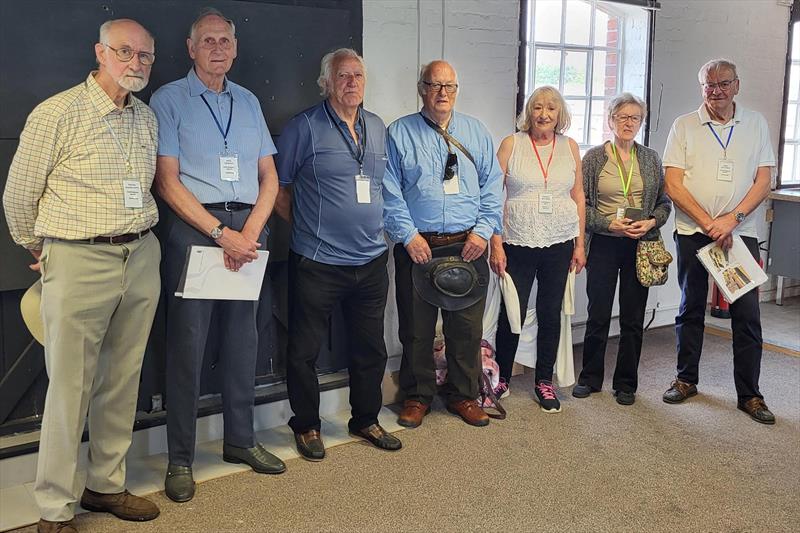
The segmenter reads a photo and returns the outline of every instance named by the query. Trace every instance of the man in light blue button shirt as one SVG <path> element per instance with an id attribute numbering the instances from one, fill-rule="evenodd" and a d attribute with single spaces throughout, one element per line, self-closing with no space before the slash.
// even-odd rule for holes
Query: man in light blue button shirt
<path id="1" fill-rule="evenodd" d="M 406 397 L 398 422 L 407 427 L 417 427 L 428 410 L 436 390 L 432 352 L 435 326 L 439 309 L 421 297 L 412 283 L 413 264 L 426 264 L 433 257 L 432 248 L 463 242 L 461 254 L 465 261 L 486 261 L 483 256 L 492 233 L 501 233 L 502 217 L 502 172 L 496 159 L 491 135 L 479 120 L 453 111 L 458 89 L 457 76 L 454 68 L 444 61 L 435 61 L 421 68 L 418 90 L 424 102 L 422 111 L 399 119 L 389 126 L 387 147 L 388 161 L 383 190 L 385 228 L 391 239 L 399 244 L 394 249 L 400 339 L 404 347 L 400 373 L 400 386 Z M 449 409 L 471 425 L 485 426 L 490 421 L 477 404 L 483 312 L 486 292 L 479 301 L 463 310 L 451 311 L 442 310 L 448 367 L 448 382 L 443 390 Z M 436 130 L 446 130 L 448 139 Z"/>
<path id="2" fill-rule="evenodd" d="M 167 293 L 167 354 L 166 377 L 169 466 L 165 483 L 166 495 L 178 503 L 190 500 L 194 494 L 192 471 L 196 433 L 197 406 L 202 365 L 212 315 L 217 318 L 219 343 L 218 356 L 222 370 L 224 433 L 223 460 L 247 464 L 260 473 L 281 473 L 286 466 L 253 439 L 254 379 L 257 355 L 256 305 L 251 301 L 226 301 L 183 299 L 175 296 L 190 245 L 221 246 L 226 268 L 235 271 L 258 257 L 257 250 L 266 244 L 265 224 L 272 210 L 279 183 L 272 156 L 276 151 L 257 98 L 249 91 L 225 78 L 237 53 L 234 23 L 215 10 L 205 10 L 193 24 L 187 46 L 194 65 L 186 77 L 161 87 L 149 101 L 159 121 L 159 143 L 155 186 L 167 205 L 162 233 L 165 244 L 164 286 Z"/>

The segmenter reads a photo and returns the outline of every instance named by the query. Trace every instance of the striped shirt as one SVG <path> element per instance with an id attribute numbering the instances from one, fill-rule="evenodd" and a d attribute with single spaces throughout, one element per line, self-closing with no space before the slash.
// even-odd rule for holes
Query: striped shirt
<path id="1" fill-rule="evenodd" d="M 157 140 L 157 121 L 149 107 L 131 94 L 126 105 L 121 111 L 96 81 L 92 72 L 84 82 L 41 103 L 29 115 L 9 171 L 3 202 L 9 228 L 14 242 L 29 249 L 41 249 L 45 237 L 74 240 L 138 232 L 150 228 L 158 222 L 158 212 L 150 190 L 155 171 Z M 142 208 L 125 207 L 124 180 L 138 180 L 142 193 Z M 129 153 L 131 168 L 127 170 L 126 159 Z"/>

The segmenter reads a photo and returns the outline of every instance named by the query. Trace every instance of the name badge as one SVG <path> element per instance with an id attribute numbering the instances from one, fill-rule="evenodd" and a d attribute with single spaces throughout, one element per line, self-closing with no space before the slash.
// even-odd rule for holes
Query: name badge
<path id="1" fill-rule="evenodd" d="M 624 207 L 620 207 L 616 209 L 616 219 L 619 220 L 624 219 L 625 209 Z"/>
<path id="2" fill-rule="evenodd" d="M 143 196 L 140 182 L 137 180 L 123 180 L 124 202 L 126 208 L 143 208 Z"/>
<path id="3" fill-rule="evenodd" d="M 538 201 L 538 212 L 544 214 L 553 214 L 553 195 L 550 193 L 540 193 Z"/>
<path id="4" fill-rule="evenodd" d="M 447 195 L 452 195 L 460 193 L 459 182 L 459 177 L 456 173 L 452 178 L 444 180 L 444 193 Z"/>
<path id="5" fill-rule="evenodd" d="M 371 204 L 371 195 L 370 191 L 371 181 L 369 176 L 361 174 L 355 176 L 357 203 L 362 204 Z"/>
<path id="6" fill-rule="evenodd" d="M 720 159 L 718 161 L 717 180 L 722 181 L 731 182 L 733 181 L 734 165 L 734 161 L 726 159 Z"/>
<path id="7" fill-rule="evenodd" d="M 222 181 L 236 182 L 240 180 L 239 176 L 238 154 L 225 154 L 219 156 L 220 174 Z"/>

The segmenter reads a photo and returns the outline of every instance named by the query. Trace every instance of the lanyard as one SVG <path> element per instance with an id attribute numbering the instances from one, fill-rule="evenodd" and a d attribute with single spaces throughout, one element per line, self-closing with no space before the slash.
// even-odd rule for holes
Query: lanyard
<path id="1" fill-rule="evenodd" d="M 727 140 L 723 146 L 721 139 L 713 128 L 710 122 L 706 124 L 720 145 L 723 149 L 724 156 L 727 160 L 727 147 L 729 146 L 734 128 L 734 125 L 731 126 Z"/>
<path id="2" fill-rule="evenodd" d="M 629 191 L 631 182 L 635 159 L 635 145 L 632 147 L 630 155 L 630 165 L 626 183 L 623 172 L 624 165 L 616 149 L 614 142 L 611 142 L 612 151 L 615 157 L 624 197 L 630 201 Z"/>
<path id="3" fill-rule="evenodd" d="M 125 161 L 125 165 L 127 173 L 132 173 L 133 168 L 130 159 L 133 142 L 133 135 L 135 128 L 135 111 L 132 111 L 133 115 L 128 142 L 128 149 L 126 154 L 123 146 L 112 126 L 104 115 L 102 118 L 115 141 L 119 150 Z"/>
<path id="4" fill-rule="evenodd" d="M 329 110 L 327 101 L 324 101 L 324 107 L 326 112 L 331 120 L 336 126 L 336 128 L 343 140 L 347 146 L 350 153 L 353 158 L 360 166 L 359 174 L 363 174 L 363 162 L 366 150 L 366 140 L 367 134 L 365 121 L 363 117 L 363 113 L 359 112 L 358 122 L 362 130 L 357 150 L 352 147 L 345 133 L 339 124 L 339 121 L 335 115 Z"/>
<path id="5" fill-rule="evenodd" d="M 221 134 L 223 138 L 225 150 L 227 151 L 228 147 L 227 138 L 231 125 L 233 105 L 234 101 L 231 93 L 231 97 L 229 115 L 226 128 L 223 132 L 221 124 L 216 115 L 209 104 L 204 95 L 201 94 L 201 98 L 210 112 L 218 129 Z"/>
<path id="6" fill-rule="evenodd" d="M 536 145 L 532 137 L 529 136 L 532 145 L 538 161 L 538 163 L 544 177 L 545 189 L 547 188 L 547 183 L 549 168 L 552 161 L 553 155 L 555 151 L 556 135 L 554 134 L 552 146 L 552 150 L 548 159 L 547 166 L 543 166 L 541 158 Z"/>

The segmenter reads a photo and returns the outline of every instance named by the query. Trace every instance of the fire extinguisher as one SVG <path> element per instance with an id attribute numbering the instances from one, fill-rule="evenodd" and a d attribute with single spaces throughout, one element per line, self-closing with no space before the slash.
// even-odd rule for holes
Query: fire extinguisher
<path id="1" fill-rule="evenodd" d="M 729 304 L 725 299 L 718 287 L 716 283 L 713 283 L 712 290 L 710 315 L 713 317 L 723 319 L 730 319 L 731 317 L 729 308 Z M 758 263 L 761 268 L 763 268 L 763 259 L 759 259 Z M 759 287 L 756 287 L 755 291 L 759 291 Z"/>

